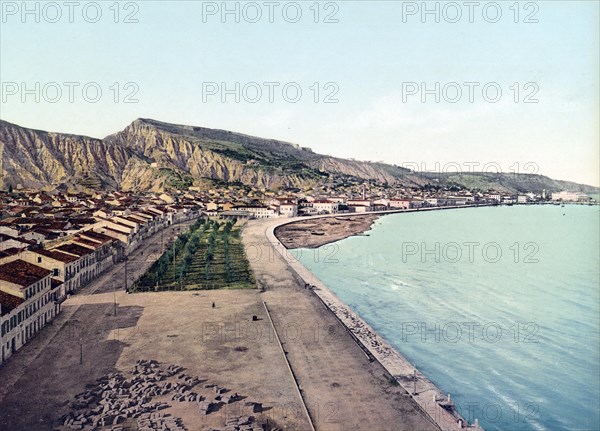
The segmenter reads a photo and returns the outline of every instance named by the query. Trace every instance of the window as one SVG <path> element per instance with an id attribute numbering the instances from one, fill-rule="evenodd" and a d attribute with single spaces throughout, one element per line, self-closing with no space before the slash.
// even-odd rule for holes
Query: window
<path id="1" fill-rule="evenodd" d="M 53 276 L 59 276 L 59 270 L 58 268 L 54 268 L 53 271 Z"/>
<path id="2" fill-rule="evenodd" d="M 42 257 L 37 256 L 39 257 L 37 257 L 37 262 L 40 263 L 42 262 Z"/>

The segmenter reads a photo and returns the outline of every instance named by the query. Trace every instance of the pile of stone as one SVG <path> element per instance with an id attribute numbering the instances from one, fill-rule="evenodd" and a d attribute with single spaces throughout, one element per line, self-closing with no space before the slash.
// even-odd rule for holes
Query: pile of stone
<path id="1" fill-rule="evenodd" d="M 144 413 L 137 419 L 138 431 L 153 431 L 157 430 L 166 431 L 187 431 L 180 418 L 167 416 L 161 413 Z"/>
<path id="2" fill-rule="evenodd" d="M 213 402 L 204 400 L 198 403 L 199 411 L 202 415 L 207 415 L 213 411 L 216 410 L 217 405 Z"/>
<path id="3" fill-rule="evenodd" d="M 173 395 L 171 399 L 175 401 L 182 402 L 198 402 L 203 400 L 204 398 L 200 395 L 194 392 L 180 388 L 179 392 Z"/>
<path id="4" fill-rule="evenodd" d="M 230 404 L 234 402 L 239 401 L 241 398 L 239 394 L 236 393 L 232 395 L 216 395 L 215 399 L 224 403 L 225 404 Z"/>
<path id="5" fill-rule="evenodd" d="M 123 431 L 126 420 L 136 420 L 139 430 L 182 431 L 186 430 L 181 418 L 173 417 L 161 411 L 170 407 L 166 402 L 154 401 L 155 397 L 168 396 L 173 402 L 196 402 L 201 415 L 207 415 L 218 410 L 221 406 L 234 403 L 245 398 L 237 393 L 230 394 L 230 389 L 213 384 L 205 384 L 202 388 L 211 390 L 214 395 L 204 393 L 206 397 L 194 390 L 203 381 L 199 377 L 186 374 L 183 366 L 171 365 L 165 368 L 157 360 L 138 360 L 132 370 L 129 378 L 118 372 L 108 374 L 98 379 L 95 384 L 87 385 L 85 391 L 77 395 L 68 405 L 71 411 L 60 418 L 59 426 L 67 430 L 76 430 L 97 431 L 102 430 Z M 252 416 L 237 416 L 227 420 L 225 431 L 240 431 L 263 430 Z M 251 406 L 254 413 L 262 413 L 262 404 L 246 401 L 245 406 Z"/>
<path id="6" fill-rule="evenodd" d="M 262 431 L 263 429 L 262 427 L 255 423 L 255 418 L 251 416 L 235 416 L 227 419 L 226 424 L 224 431 Z"/>
<path id="7" fill-rule="evenodd" d="M 254 413 L 262 413 L 263 409 L 263 407 L 262 403 L 255 402 L 251 401 L 247 401 L 243 404 L 246 406 L 252 407 L 253 414 Z"/>
<path id="8" fill-rule="evenodd" d="M 69 417 L 65 418 L 63 425 L 69 429 L 78 430 L 89 429 L 93 429 L 89 427 L 88 419 L 83 415 L 79 415 L 76 417 Z"/>
<path id="9" fill-rule="evenodd" d="M 84 392 L 76 396 L 75 401 L 69 402 L 69 407 L 74 410 L 84 410 L 80 412 L 72 412 L 65 415 L 61 418 L 62 425 L 68 429 L 85 430 L 95 430 L 99 427 L 117 426 L 128 418 L 137 418 L 170 407 L 166 402 L 152 402 L 153 397 L 168 394 L 180 386 L 187 389 L 200 381 L 192 379 L 181 385 L 163 381 L 181 372 L 184 368 L 173 365 L 162 371 L 160 365 L 156 360 L 139 360 L 132 371 L 133 377 L 128 379 L 120 373 L 111 373 L 98 379 L 96 385 L 92 385 Z M 170 422 L 175 418 L 169 418 Z M 161 427 L 156 429 L 165 429 Z"/>

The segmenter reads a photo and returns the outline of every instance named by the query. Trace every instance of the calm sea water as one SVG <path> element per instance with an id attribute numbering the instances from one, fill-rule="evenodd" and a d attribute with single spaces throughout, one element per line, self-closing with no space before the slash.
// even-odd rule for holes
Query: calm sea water
<path id="1" fill-rule="evenodd" d="M 316 250 L 301 249 L 296 252 L 302 262 L 375 329 L 444 391 L 451 393 L 461 414 L 471 422 L 477 417 L 486 430 L 599 430 L 600 391 L 599 292 L 600 280 L 599 237 L 600 213 L 598 207 L 568 206 L 523 206 L 465 209 L 389 215 L 378 220 L 367 236 L 352 237 Z"/>

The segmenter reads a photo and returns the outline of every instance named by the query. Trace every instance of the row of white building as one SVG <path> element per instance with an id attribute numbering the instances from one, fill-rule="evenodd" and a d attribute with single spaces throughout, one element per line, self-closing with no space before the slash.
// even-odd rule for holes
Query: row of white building
<path id="1" fill-rule="evenodd" d="M 562 191 L 560 192 L 556 192 L 552 193 L 552 201 L 573 202 L 588 202 L 592 199 L 588 195 L 582 192 L 566 191 Z"/>
<path id="2" fill-rule="evenodd" d="M 344 197 L 330 197 L 323 199 L 317 199 L 310 197 L 295 200 L 287 199 L 273 199 L 263 205 L 255 205 L 237 206 L 231 211 L 226 212 L 225 217 L 229 214 L 232 216 L 254 218 L 293 217 L 300 215 L 312 215 L 344 213 L 362 213 L 395 209 L 405 209 L 454 205 L 467 205 L 475 202 L 475 196 L 458 196 L 452 197 L 400 198 L 370 198 L 348 199 Z"/>
<path id="3" fill-rule="evenodd" d="M 349 199 L 345 197 L 329 197 L 320 199 L 307 196 L 301 199 L 281 198 L 275 198 L 265 202 L 261 205 L 253 205 L 235 206 L 233 210 L 224 212 L 223 216 L 255 218 L 293 217 L 297 216 L 344 213 L 359 213 L 400 209 L 411 209 L 431 207 L 470 205 L 475 203 L 500 204 L 523 204 L 540 201 L 540 196 L 533 193 L 528 193 L 516 195 L 499 193 L 482 196 L 476 196 L 472 194 L 463 194 L 444 196 L 432 196 L 404 198 L 367 198 Z M 567 202 L 589 202 L 591 198 L 584 193 L 578 192 L 564 191 L 552 194 L 552 200 Z M 220 214 L 214 210 L 214 215 Z"/>

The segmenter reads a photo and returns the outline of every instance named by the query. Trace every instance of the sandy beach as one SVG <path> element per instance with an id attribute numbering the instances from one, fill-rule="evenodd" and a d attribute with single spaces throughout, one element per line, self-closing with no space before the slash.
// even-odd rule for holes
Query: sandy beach
<path id="1" fill-rule="evenodd" d="M 379 217 L 379 215 L 366 214 L 368 215 L 348 216 L 341 215 L 333 217 L 313 218 L 300 221 L 291 224 L 287 224 L 277 228 L 275 232 L 277 237 L 285 247 L 289 249 L 302 248 L 316 248 L 352 236 L 363 234 L 370 229 L 372 225 Z"/>

